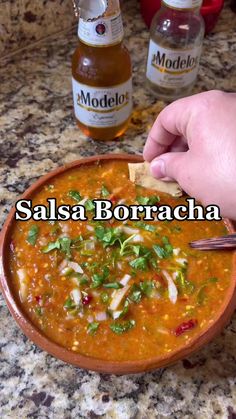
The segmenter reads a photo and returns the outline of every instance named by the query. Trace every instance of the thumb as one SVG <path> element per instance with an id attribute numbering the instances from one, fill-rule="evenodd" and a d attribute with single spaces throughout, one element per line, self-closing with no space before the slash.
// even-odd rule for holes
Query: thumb
<path id="1" fill-rule="evenodd" d="M 170 178 L 176 180 L 181 186 L 181 180 L 183 180 L 186 171 L 188 152 L 172 152 L 170 153 L 162 154 L 161 156 L 156 158 L 151 162 L 150 167 L 151 174 L 156 178 Z"/>

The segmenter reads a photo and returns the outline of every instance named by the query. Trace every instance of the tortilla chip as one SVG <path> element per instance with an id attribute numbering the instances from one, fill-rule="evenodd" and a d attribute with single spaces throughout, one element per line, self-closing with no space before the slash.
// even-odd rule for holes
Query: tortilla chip
<path id="1" fill-rule="evenodd" d="M 129 169 L 130 180 L 134 183 L 145 188 L 153 189 L 153 190 L 165 193 L 175 197 L 179 197 L 183 195 L 183 192 L 180 186 L 176 182 L 170 181 L 166 181 L 158 180 L 153 177 L 150 172 L 150 164 L 146 162 L 142 163 L 128 163 Z"/>

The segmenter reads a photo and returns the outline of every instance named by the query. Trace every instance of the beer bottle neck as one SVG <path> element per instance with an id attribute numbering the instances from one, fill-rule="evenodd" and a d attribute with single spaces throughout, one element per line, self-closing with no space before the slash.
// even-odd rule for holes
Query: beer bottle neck
<path id="1" fill-rule="evenodd" d="M 79 19 L 78 36 L 81 42 L 93 47 L 106 47 L 118 44 L 122 42 L 124 35 L 123 25 L 120 8 L 119 0 L 112 0 L 108 2 L 108 6 L 104 16 L 97 19 L 87 21 L 81 18 Z"/>
<path id="2" fill-rule="evenodd" d="M 163 5 L 169 8 L 181 11 L 187 11 L 198 12 L 201 7 L 202 3 L 202 0 L 162 0 Z"/>

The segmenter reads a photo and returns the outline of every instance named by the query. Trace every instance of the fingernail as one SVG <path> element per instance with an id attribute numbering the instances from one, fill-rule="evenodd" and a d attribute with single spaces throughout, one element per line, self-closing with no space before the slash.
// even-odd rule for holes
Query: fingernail
<path id="1" fill-rule="evenodd" d="M 159 160 L 155 160 L 151 163 L 150 167 L 151 173 L 154 177 L 161 178 L 165 177 L 166 175 L 165 163 L 164 160 L 160 159 Z"/>

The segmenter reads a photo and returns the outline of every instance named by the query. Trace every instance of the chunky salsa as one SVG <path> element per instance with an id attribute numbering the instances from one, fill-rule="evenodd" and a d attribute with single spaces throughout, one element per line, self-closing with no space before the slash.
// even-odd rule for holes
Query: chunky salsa
<path id="1" fill-rule="evenodd" d="M 159 203 L 174 206 L 185 202 L 185 198 L 175 198 L 137 186 L 129 180 L 127 163 L 122 161 L 109 161 L 74 168 L 54 178 L 32 198 L 34 205 L 46 204 L 49 197 L 57 198 L 57 205 L 83 204 L 87 211 L 88 221 L 18 221 L 14 224 L 10 246 L 10 265 L 13 284 L 23 309 L 34 324 L 53 341 L 66 348 L 84 355 L 112 361 L 122 361 L 148 359 L 166 354 L 183 347 L 208 327 L 215 318 L 228 290 L 232 266 L 232 254 L 218 251 L 204 252 L 190 249 L 188 244 L 191 240 L 226 234 L 226 228 L 223 222 L 196 221 L 150 222 L 120 222 L 113 219 L 101 222 L 92 220 L 94 207 L 93 199 L 107 198 L 115 205 L 120 203 L 128 205 L 137 204 L 146 205 Z"/>

